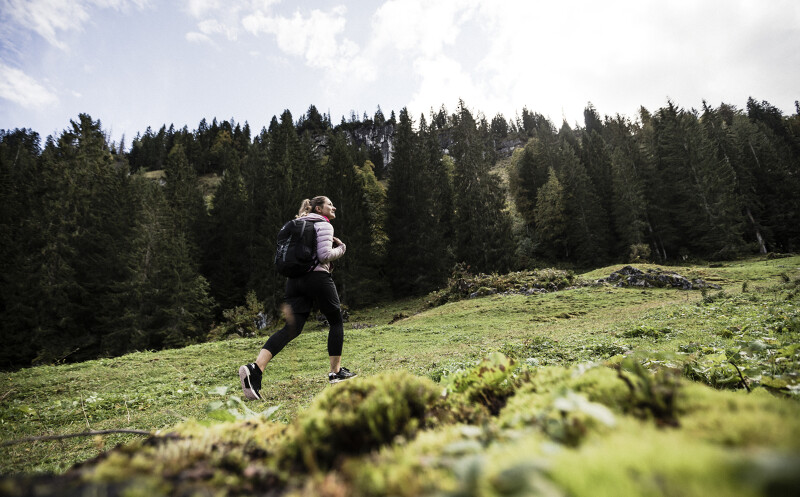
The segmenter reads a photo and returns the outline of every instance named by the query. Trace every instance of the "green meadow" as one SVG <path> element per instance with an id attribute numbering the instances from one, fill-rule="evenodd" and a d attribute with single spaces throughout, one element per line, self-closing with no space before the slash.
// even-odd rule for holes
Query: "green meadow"
<path id="1" fill-rule="evenodd" d="M 267 336 L 226 340 L 159 352 L 138 352 L 121 357 L 0 372 L 0 466 L 2 494 L 23 495 L 34 487 L 40 495 L 59 494 L 65 481 L 83 493 L 139 495 L 230 495 L 253 494 L 332 495 L 786 495 L 800 483 L 800 256 L 669 267 L 641 264 L 638 269 L 659 268 L 717 285 L 721 289 L 624 288 L 592 283 L 623 266 L 610 266 L 575 275 L 571 285 L 558 291 L 528 295 L 513 292 L 515 275 L 506 276 L 505 286 L 482 292 L 485 296 L 442 301 L 441 294 L 349 311 L 342 364 L 360 376 L 336 386 L 327 385 L 326 327 L 314 321 L 267 367 L 260 401 L 242 401 L 236 368 L 253 360 Z M 14 443 L 27 438 L 106 430 L 145 430 L 151 435 L 114 434 Z"/>

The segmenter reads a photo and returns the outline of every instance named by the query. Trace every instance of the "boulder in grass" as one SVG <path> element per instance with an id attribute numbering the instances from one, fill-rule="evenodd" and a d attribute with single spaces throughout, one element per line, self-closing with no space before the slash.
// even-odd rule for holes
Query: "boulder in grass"
<path id="1" fill-rule="evenodd" d="M 608 277 L 597 280 L 597 283 L 607 283 L 617 287 L 662 288 L 672 287 L 687 290 L 707 288 L 720 289 L 721 287 L 717 285 L 708 283 L 700 279 L 691 280 L 675 272 L 658 269 L 648 269 L 644 271 L 632 266 L 626 266 L 621 269 L 612 273 Z"/>

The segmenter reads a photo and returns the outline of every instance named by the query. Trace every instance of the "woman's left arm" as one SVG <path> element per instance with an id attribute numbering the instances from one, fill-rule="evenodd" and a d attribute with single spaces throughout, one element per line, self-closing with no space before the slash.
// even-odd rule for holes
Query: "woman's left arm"
<path id="1" fill-rule="evenodd" d="M 346 250 L 346 245 L 333 235 L 334 231 L 332 225 L 326 222 L 320 222 L 315 225 L 317 229 L 317 257 L 319 261 L 323 263 L 336 260 L 343 256 Z M 334 241 L 339 242 L 334 244 Z"/>

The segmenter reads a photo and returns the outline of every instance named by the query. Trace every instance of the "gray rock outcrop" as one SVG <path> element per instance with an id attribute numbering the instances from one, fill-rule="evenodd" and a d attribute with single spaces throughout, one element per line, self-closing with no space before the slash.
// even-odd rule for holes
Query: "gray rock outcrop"
<path id="1" fill-rule="evenodd" d="M 601 284 L 605 283 L 618 287 L 662 288 L 667 287 L 680 288 L 686 290 L 707 288 L 716 289 L 722 288 L 717 285 L 708 283 L 701 279 L 690 280 L 687 278 L 674 272 L 657 269 L 647 269 L 646 272 L 632 266 L 626 266 L 621 269 L 612 273 L 606 278 L 596 280 L 596 283 Z"/>

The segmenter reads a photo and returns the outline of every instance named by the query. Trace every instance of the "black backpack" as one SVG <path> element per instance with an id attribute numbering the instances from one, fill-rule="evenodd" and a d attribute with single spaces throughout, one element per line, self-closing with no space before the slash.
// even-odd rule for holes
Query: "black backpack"
<path id="1" fill-rule="evenodd" d="M 316 254 L 316 231 L 313 225 L 319 221 L 306 219 L 295 219 L 286 223 L 278 233 L 275 260 L 276 269 L 281 275 L 291 278 L 299 277 L 317 267 Z"/>

